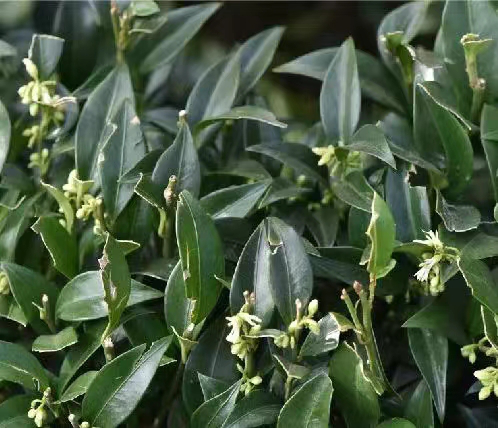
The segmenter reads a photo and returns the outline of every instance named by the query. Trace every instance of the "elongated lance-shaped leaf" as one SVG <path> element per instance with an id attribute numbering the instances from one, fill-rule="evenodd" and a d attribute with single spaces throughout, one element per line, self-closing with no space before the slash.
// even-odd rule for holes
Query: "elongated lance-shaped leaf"
<path id="1" fill-rule="evenodd" d="M 134 104 L 134 95 L 128 67 L 124 64 L 120 64 L 98 85 L 89 97 L 82 111 L 77 127 L 75 137 L 75 149 L 76 165 L 79 179 L 84 180 L 94 179 L 98 178 L 97 169 L 97 163 L 98 157 L 103 146 L 111 134 L 108 124 L 121 106 L 125 99 L 130 99 Z"/>
<path id="2" fill-rule="evenodd" d="M 0 172 L 1 172 L 9 151 L 10 144 L 11 130 L 11 124 L 8 112 L 3 103 L 0 102 Z"/>
<path id="3" fill-rule="evenodd" d="M 57 202 L 64 215 L 66 223 L 66 229 L 71 232 L 74 219 L 74 211 L 71 204 L 70 200 L 66 197 L 62 191 L 55 187 L 47 183 L 41 182 L 42 185 L 47 191 Z"/>
<path id="4" fill-rule="evenodd" d="M 196 301 L 192 316 L 192 322 L 197 323 L 207 316 L 216 303 L 222 286 L 216 278 L 224 276 L 224 256 L 221 241 L 212 219 L 208 216 L 199 203 L 188 191 L 184 190 L 179 196 L 176 218 L 176 233 L 187 297 Z"/>
<path id="5" fill-rule="evenodd" d="M 320 112 L 326 135 L 333 141 L 339 140 L 344 144 L 348 144 L 354 131 L 358 123 L 361 106 L 361 96 L 354 44 L 353 40 L 349 38 L 342 45 L 330 64 L 323 82 L 320 97 Z"/>
<path id="6" fill-rule="evenodd" d="M 109 234 L 105 244 L 102 258 L 99 259 L 101 278 L 105 296 L 104 298 L 108 308 L 108 316 L 109 320 L 107 328 L 103 335 L 103 339 L 112 332 L 115 327 L 119 324 L 120 317 L 126 306 L 130 295 L 131 283 L 131 278 L 130 274 L 124 253 L 118 241 Z"/>
<path id="7" fill-rule="evenodd" d="M 394 266 L 395 260 L 391 258 L 392 252 L 394 248 L 396 230 L 394 220 L 388 206 L 382 198 L 375 191 L 372 203 L 372 214 L 370 223 L 367 232 L 371 242 L 370 252 L 367 269 L 371 275 L 378 279 L 386 275 Z"/>
<path id="8" fill-rule="evenodd" d="M 145 156 L 146 150 L 145 142 L 140 127 L 140 123 L 131 100 L 126 99 L 121 105 L 116 113 L 111 120 L 116 126 L 116 130 L 104 145 L 98 163 L 105 210 L 109 217 L 110 224 L 112 224 L 128 203 L 133 195 L 134 183 L 124 183 L 119 180 L 129 171 Z"/>
<path id="9" fill-rule="evenodd" d="M 43 34 L 34 34 L 32 40 L 28 53 L 29 57 L 38 68 L 39 77 L 43 80 L 47 80 L 55 70 L 63 50 L 64 40 L 55 36 Z"/>

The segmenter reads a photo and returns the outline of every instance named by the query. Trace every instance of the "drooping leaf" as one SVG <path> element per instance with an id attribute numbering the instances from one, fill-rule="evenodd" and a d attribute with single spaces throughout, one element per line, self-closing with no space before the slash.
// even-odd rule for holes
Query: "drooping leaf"
<path id="1" fill-rule="evenodd" d="M 98 163 L 101 184 L 104 201 L 105 212 L 108 214 L 110 223 L 113 223 L 128 203 L 133 195 L 133 183 L 127 184 L 120 181 L 123 176 L 128 172 L 145 156 L 146 148 L 141 129 L 140 128 L 140 122 L 135 112 L 133 104 L 130 100 L 124 100 L 111 120 L 117 127 L 116 131 L 112 135 L 104 145 Z"/>
<path id="2" fill-rule="evenodd" d="M 108 125 L 126 98 L 134 104 L 134 95 L 128 67 L 124 64 L 115 67 L 95 89 L 89 97 L 81 113 L 76 130 L 75 139 L 75 149 L 76 165 L 79 180 L 94 180 L 98 178 L 97 163 L 100 151 L 112 133 Z"/>
<path id="3" fill-rule="evenodd" d="M 0 341 L 0 379 L 5 380 L 19 384 L 29 390 L 38 391 L 36 390 L 44 391 L 49 385 L 49 380 L 43 367 L 35 357 L 21 346 L 11 342 Z"/>
<path id="4" fill-rule="evenodd" d="M 270 287 L 270 247 L 266 236 L 265 223 L 262 222 L 248 240 L 239 258 L 233 277 L 230 292 L 230 304 L 232 313 L 237 313 L 245 303 L 243 293 L 247 291 L 255 294 L 254 314 L 262 320 L 262 325 L 265 326 L 269 323 L 273 313 L 274 304 Z"/>
<path id="5" fill-rule="evenodd" d="M 447 339 L 431 330 L 423 329 L 408 329 L 408 335 L 411 352 L 418 367 L 431 392 L 435 407 L 441 423 L 445 417 L 446 394 L 446 385 L 448 358 L 448 343 Z"/>
<path id="6" fill-rule="evenodd" d="M 291 428 L 312 428 L 310 427 L 323 428 L 328 427 L 329 423 L 330 403 L 332 398 L 333 388 L 330 378 L 325 374 L 319 374 L 303 384 L 297 389 L 281 409 L 278 419 L 277 428 L 282 428 L 286 427 Z"/>
<path id="7" fill-rule="evenodd" d="M 362 427 L 376 427 L 380 416 L 380 409 L 376 392 L 372 385 L 365 375 L 362 360 L 354 350 L 347 344 L 341 344 L 341 346 L 334 352 L 330 362 L 330 375 L 334 389 L 334 397 L 345 418 L 348 428 Z"/>
<path id="8" fill-rule="evenodd" d="M 270 182 L 268 180 L 260 182 L 228 187 L 209 194 L 202 198 L 200 202 L 203 208 L 213 219 L 217 219 L 229 217 L 242 218 L 246 217 L 253 209 L 269 186 Z"/>
<path id="9" fill-rule="evenodd" d="M 266 236 L 271 252 L 269 261 L 270 279 L 270 287 L 274 302 L 285 323 L 288 324 L 295 318 L 296 308 L 296 299 L 300 300 L 303 306 L 306 305 L 311 295 L 313 279 L 312 268 L 301 239 L 294 229 L 278 218 L 271 217 L 266 220 Z"/>
<path id="10" fill-rule="evenodd" d="M 349 143 L 358 123 L 361 105 L 361 100 L 360 85 L 353 39 L 349 38 L 342 45 L 330 64 L 323 82 L 320 97 L 320 112 L 323 124 L 327 137 L 334 141 L 340 140 L 345 146 Z"/>
<path id="11" fill-rule="evenodd" d="M 233 410 L 235 406 L 236 401 L 240 388 L 240 382 L 236 382 L 224 392 L 205 402 L 192 414 L 191 423 L 192 428 L 215 428 L 223 426 L 226 420 Z"/>
<path id="12" fill-rule="evenodd" d="M 148 351 L 144 353 L 145 345 L 139 346 L 121 355 L 104 366 L 98 373 L 89 387 L 82 404 L 82 415 L 90 424 L 104 428 L 114 428 L 124 421 L 135 408 L 148 387 L 156 371 L 162 356 L 171 342 L 171 336 L 153 343 Z"/>
<path id="13" fill-rule="evenodd" d="M 54 267 L 68 278 L 73 278 L 76 274 L 78 270 L 78 250 L 76 241 L 74 235 L 70 235 L 64 227 L 59 222 L 55 217 L 40 217 L 32 227 L 35 232 L 39 234 L 53 261 Z"/>
<path id="14" fill-rule="evenodd" d="M 62 289 L 56 304 L 56 314 L 57 318 L 67 321 L 83 321 L 101 318 L 108 316 L 108 310 L 104 299 L 105 295 L 100 273 L 99 271 L 88 271 L 78 275 L 72 280 Z M 129 298 L 125 305 L 129 307 L 147 301 L 154 299 L 160 298 L 164 295 L 159 291 L 131 279 Z"/>
<path id="15" fill-rule="evenodd" d="M 196 301 L 192 315 L 192 322 L 197 323 L 207 316 L 217 301 L 221 286 L 216 277 L 222 278 L 224 274 L 224 257 L 220 239 L 212 220 L 188 191 L 184 190 L 179 196 L 176 220 L 176 232 L 184 280 L 186 287 L 186 296 Z"/>
<path id="16" fill-rule="evenodd" d="M 310 331 L 307 336 L 300 350 L 300 356 L 314 356 L 331 351 L 337 347 L 339 343 L 340 326 L 333 314 L 329 313 L 318 322 L 320 330 L 318 335 Z"/>
<path id="17" fill-rule="evenodd" d="M 73 345 L 78 341 L 77 333 L 73 327 L 68 326 L 56 334 L 48 335 L 44 335 L 37 337 L 34 341 L 32 345 L 32 350 L 35 352 L 56 352 Z"/>
<path id="18" fill-rule="evenodd" d="M 371 275 L 377 278 L 385 276 L 394 265 L 391 256 L 394 248 L 395 236 L 395 224 L 391 213 L 385 201 L 375 191 L 372 203 L 372 215 L 370 224 L 367 230 L 367 234 L 371 242 L 371 246 L 367 268 Z"/>
<path id="19" fill-rule="evenodd" d="M 469 205 L 455 205 L 448 202 L 438 190 L 437 194 L 436 211 L 442 219 L 446 228 L 451 232 L 463 232 L 477 228 L 479 225 L 481 218 L 480 212 L 476 207 Z"/>

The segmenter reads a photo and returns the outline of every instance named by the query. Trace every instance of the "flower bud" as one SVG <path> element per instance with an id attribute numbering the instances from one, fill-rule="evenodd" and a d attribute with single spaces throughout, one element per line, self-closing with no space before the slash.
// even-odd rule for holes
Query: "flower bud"
<path id="1" fill-rule="evenodd" d="M 310 317 L 314 316 L 318 310 L 318 300 L 316 299 L 314 299 L 309 303 L 308 308 L 308 313 Z"/>
<path id="2" fill-rule="evenodd" d="M 288 332 L 292 334 L 298 329 L 298 323 L 295 319 L 294 321 L 292 321 L 288 327 Z"/>
<path id="3" fill-rule="evenodd" d="M 492 388 L 491 386 L 484 386 L 479 392 L 478 397 L 481 401 L 486 399 L 490 396 Z"/>
<path id="4" fill-rule="evenodd" d="M 34 419 L 36 415 L 36 409 L 32 408 L 28 411 L 28 414 L 27 414 L 30 419 Z"/>
<path id="5" fill-rule="evenodd" d="M 36 411 L 36 416 L 35 414 L 34 421 L 35 425 L 39 428 L 43 427 L 44 424 L 48 416 L 47 412 L 46 411 L 43 407 L 39 407 Z"/>
<path id="6" fill-rule="evenodd" d="M 85 421 L 81 423 L 80 426 L 82 428 L 91 428 L 90 424 L 86 421 Z"/>
<path id="7" fill-rule="evenodd" d="M 24 64 L 27 72 L 34 80 L 37 80 L 38 78 L 38 70 L 36 66 L 31 59 L 27 58 L 24 58 L 23 61 Z"/>

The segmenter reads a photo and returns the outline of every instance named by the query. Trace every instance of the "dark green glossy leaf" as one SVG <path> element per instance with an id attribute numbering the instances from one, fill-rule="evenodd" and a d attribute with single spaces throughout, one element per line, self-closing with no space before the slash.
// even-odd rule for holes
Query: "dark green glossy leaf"
<path id="1" fill-rule="evenodd" d="M 86 393 L 90 384 L 95 378 L 98 372 L 96 371 L 88 371 L 80 376 L 73 382 L 67 388 L 62 395 L 59 400 L 61 402 L 66 402 L 71 401 L 80 396 Z"/>
<path id="2" fill-rule="evenodd" d="M 0 317 L 4 318 L 9 319 L 18 323 L 25 327 L 29 323 L 25 316 L 22 310 L 15 300 L 12 295 L 0 295 Z"/>
<path id="3" fill-rule="evenodd" d="M 64 43 L 63 39 L 51 35 L 41 34 L 34 34 L 32 40 L 28 55 L 37 67 L 41 80 L 47 80 L 55 70 L 61 56 Z"/>
<path id="4" fill-rule="evenodd" d="M 32 227 L 35 232 L 39 234 L 51 256 L 55 268 L 69 279 L 74 277 L 78 270 L 78 250 L 76 241 L 74 235 L 70 235 L 64 227 L 59 222 L 56 217 L 40 217 Z"/>
<path id="5" fill-rule="evenodd" d="M 332 60 L 325 76 L 322 87 L 320 97 L 320 110 L 322 122 L 327 137 L 334 141 L 340 140 L 345 145 L 349 144 L 351 137 L 355 130 L 358 123 L 361 106 L 361 96 L 354 44 L 353 40 L 349 37 L 341 46 L 339 50 Z"/>
<path id="6" fill-rule="evenodd" d="M 152 379 L 156 371 L 162 356 L 171 342 L 171 337 L 167 337 L 152 344 L 149 350 L 144 353 L 145 345 L 139 346 L 121 355 L 104 366 L 98 373 L 89 387 L 82 404 L 82 417 L 93 425 L 105 428 L 112 428 L 116 427 L 127 418 L 137 405 Z"/>
<path id="7" fill-rule="evenodd" d="M 334 245 L 337 235 L 339 224 L 339 216 L 338 211 L 328 206 L 324 206 L 309 215 L 307 219 L 307 226 L 315 239 L 318 246 L 323 247 L 331 247 Z"/>
<path id="8" fill-rule="evenodd" d="M 235 407 L 236 400 L 240 389 L 240 382 L 237 382 L 224 392 L 205 402 L 193 413 L 191 421 L 191 428 L 217 428 L 222 426 Z"/>
<path id="9" fill-rule="evenodd" d="M 21 385 L 28 390 L 37 390 L 44 391 L 49 385 L 49 380 L 43 367 L 36 358 L 21 346 L 13 343 L 0 341 L 0 379 L 10 381 Z"/>
<path id="10" fill-rule="evenodd" d="M 477 260 L 498 256 L 498 237 L 494 236 L 487 235 L 483 233 L 478 233 L 475 237 L 470 240 L 461 250 L 462 255 L 466 258 L 473 259 L 479 259 Z"/>
<path id="11" fill-rule="evenodd" d="M 270 285 L 274 303 L 283 319 L 287 325 L 295 318 L 296 307 L 295 306 L 296 299 L 300 300 L 303 306 L 307 305 L 313 286 L 313 279 L 312 268 L 301 239 L 294 229 L 279 219 L 271 217 L 266 220 L 266 237 L 271 251 L 269 263 L 270 265 Z"/>
<path id="12" fill-rule="evenodd" d="M 375 428 L 380 417 L 380 408 L 375 390 L 370 382 L 365 375 L 362 360 L 354 350 L 347 344 L 342 344 L 333 354 L 330 364 L 330 375 L 335 392 L 334 397 L 345 418 L 346 423 L 349 428 L 363 427 L 368 428 L 370 427 Z"/>
<path id="13" fill-rule="evenodd" d="M 248 240 L 239 258 L 233 277 L 230 292 L 230 304 L 232 313 L 237 313 L 245 303 L 243 294 L 245 291 L 254 292 L 255 296 L 254 314 L 258 316 L 262 321 L 262 326 L 267 326 L 271 319 L 273 312 L 274 304 L 271 291 L 270 280 L 270 248 L 266 234 L 266 227 L 264 222 L 262 222 Z"/>
<path id="14" fill-rule="evenodd" d="M 326 374 L 320 374 L 307 381 L 299 387 L 281 409 L 278 419 L 277 428 L 312 428 L 310 427 L 323 428 L 328 427 L 329 423 L 330 404 L 332 397 L 333 389 L 332 382 Z"/>
<path id="15" fill-rule="evenodd" d="M 7 399 L 0 404 L 0 428 L 14 428 L 18 427 L 29 428 L 35 427 L 34 422 L 28 418 L 26 409 L 30 409 L 30 404 L 34 397 L 29 394 L 20 394 Z"/>
<path id="16" fill-rule="evenodd" d="M 104 298 L 105 297 L 100 271 L 87 271 L 77 276 L 72 280 L 62 289 L 56 304 L 56 314 L 57 318 L 67 321 L 83 321 L 101 318 L 108 316 L 108 310 Z M 142 284 L 132 279 L 131 281 L 129 298 L 125 305 L 128 307 L 153 299 L 161 298 L 163 295 L 160 291 Z"/>
<path id="17" fill-rule="evenodd" d="M 302 144 L 294 143 L 273 142 L 263 144 L 250 146 L 245 150 L 252 152 L 263 154 L 277 160 L 287 166 L 295 170 L 300 174 L 303 174 L 309 178 L 316 180 L 322 184 L 327 186 L 327 182 L 322 173 L 323 169 L 317 166 L 318 158 L 308 147 Z"/>
<path id="18" fill-rule="evenodd" d="M 434 428 L 434 417 L 431 394 L 426 382 L 421 380 L 410 397 L 405 408 L 404 416 L 412 422 L 417 427 L 421 426 L 429 428 Z"/>
<path id="19" fill-rule="evenodd" d="M 22 310 L 29 324 L 39 333 L 48 333 L 48 326 L 40 318 L 40 314 L 38 309 L 34 304 L 42 307 L 42 296 L 47 294 L 49 305 L 49 312 L 48 316 L 54 320 L 54 310 L 58 295 L 58 289 L 42 275 L 24 267 L 11 263 L 5 262 L 1 264 L 1 268 L 7 275 L 10 285 L 10 289 L 17 303 Z"/>
<path id="20" fill-rule="evenodd" d="M 451 232 L 463 232 L 477 228 L 479 225 L 481 218 L 480 212 L 476 207 L 469 205 L 454 205 L 445 200 L 441 193 L 437 192 L 436 212 L 439 214 L 442 219 L 447 230 Z"/>
<path id="21" fill-rule="evenodd" d="M 359 265 L 362 256 L 363 250 L 358 248 L 350 247 L 336 247 L 329 248 L 319 248 L 320 256 L 310 255 L 310 259 L 313 267 L 314 276 L 334 280 L 338 280 L 351 285 L 356 281 L 363 283 L 367 283 L 369 278 L 367 272 L 363 267 Z"/>
<path id="22" fill-rule="evenodd" d="M 71 232 L 74 220 L 74 211 L 70 201 L 64 194 L 61 190 L 49 184 L 41 182 L 42 185 L 46 190 L 56 201 L 63 213 L 65 218 L 66 226 L 67 231 Z"/>
<path id="23" fill-rule="evenodd" d="M 495 201 L 498 201 L 498 124 L 498 108 L 486 104 L 483 108 L 481 118 L 481 140 L 485 153 L 495 197 Z"/>
<path id="24" fill-rule="evenodd" d="M 244 218 L 251 212 L 271 183 L 267 180 L 261 182 L 246 184 L 238 186 L 233 186 L 216 191 L 202 198 L 200 202 L 203 209 L 214 219 L 218 219 L 228 217 Z"/>
<path id="25" fill-rule="evenodd" d="M 440 421 L 444 420 L 446 399 L 446 385 L 448 358 L 448 342 L 446 337 L 440 335 L 431 330 L 423 329 L 408 329 L 408 335 L 410 348 L 415 361 L 424 379 L 429 387 Z"/>
<path id="26" fill-rule="evenodd" d="M 97 168 L 97 163 L 100 151 L 110 136 L 111 130 L 108 125 L 126 98 L 134 104 L 134 96 L 128 67 L 123 63 L 112 70 L 107 76 L 95 89 L 89 97 L 85 105 L 82 110 L 78 123 L 75 136 L 75 146 L 76 164 L 79 179 L 83 180 L 98 179 Z"/>
<path id="27" fill-rule="evenodd" d="M 0 173 L 2 170 L 5 162 L 9 151 L 11 134 L 11 125 L 9 116 L 8 112 L 3 103 L 0 102 Z"/>
<path id="28" fill-rule="evenodd" d="M 395 418 L 385 421 L 379 425 L 378 424 L 378 428 L 416 428 L 415 424 L 414 426 L 409 420 L 399 418 Z"/>
<path id="29" fill-rule="evenodd" d="M 68 326 L 56 334 L 50 335 L 44 335 L 37 337 L 34 341 L 32 345 L 32 351 L 37 352 L 56 352 L 73 345 L 78 342 L 78 337 L 74 327 Z"/>
<path id="30" fill-rule="evenodd" d="M 207 316 L 216 303 L 221 287 L 216 277 L 224 278 L 224 256 L 221 241 L 212 220 L 188 191 L 183 191 L 179 197 L 176 220 L 176 232 L 184 280 L 186 287 L 186 294 L 188 298 L 195 300 L 195 305 L 192 315 L 192 322 L 197 323 Z"/>
<path id="31" fill-rule="evenodd" d="M 128 172 L 145 156 L 146 150 L 145 142 L 140 127 L 140 122 L 135 112 L 133 104 L 130 100 L 125 99 L 110 121 L 117 126 L 116 130 L 104 145 L 98 163 L 105 210 L 109 217 L 109 220 L 112 224 L 128 203 L 133 195 L 134 183 L 127 184 L 120 181 L 123 176 Z"/>
<path id="32" fill-rule="evenodd" d="M 340 326 L 333 314 L 329 313 L 318 322 L 320 333 L 317 335 L 310 331 L 300 349 L 300 356 L 315 356 L 336 349 L 339 343 Z"/>
<path id="33" fill-rule="evenodd" d="M 212 378 L 201 373 L 198 374 L 199 381 L 203 394 L 205 401 L 207 401 L 224 392 L 231 386 L 223 381 Z"/>
<path id="34" fill-rule="evenodd" d="M 383 131 L 378 127 L 374 125 L 363 125 L 353 136 L 350 143 L 345 147 L 349 150 L 363 152 L 382 160 L 396 170 L 396 164 Z"/>
<path id="35" fill-rule="evenodd" d="M 134 16 L 143 17 L 148 17 L 155 14 L 159 12 L 160 10 L 157 4 L 152 0 L 134 0 L 131 4 L 129 9 Z"/>
<path id="36" fill-rule="evenodd" d="M 220 3 L 212 3 L 208 4 L 198 5 L 178 9 L 168 14 L 166 23 L 163 30 L 159 30 L 151 42 L 158 42 L 141 63 L 140 70 L 142 73 L 146 73 L 170 62 L 185 46 L 199 30 L 202 26 L 209 18 L 221 5 Z M 138 44 L 136 51 L 142 51 L 144 47 Z"/>
<path id="37" fill-rule="evenodd" d="M 470 288 L 474 297 L 482 304 L 494 313 L 498 313 L 498 292 L 488 267 L 481 260 L 475 260 L 462 256 L 458 262 L 458 266 L 467 284 Z"/>
<path id="38" fill-rule="evenodd" d="M 180 260 L 175 266 L 169 277 L 165 291 L 164 300 L 164 312 L 166 321 L 169 326 L 174 328 L 181 336 L 191 323 L 191 314 L 194 307 L 194 302 L 187 298 L 184 279 Z"/>
<path id="39" fill-rule="evenodd" d="M 238 402 L 222 428 L 249 428 L 258 427 L 264 425 L 271 425 L 276 422 L 280 411 L 281 405 L 280 401 L 272 394 L 261 390 L 255 390 Z"/>
<path id="40" fill-rule="evenodd" d="M 332 188 L 336 196 L 345 203 L 362 211 L 371 212 L 373 198 L 375 193 L 361 171 L 353 171 L 341 180 L 334 181 L 332 184 Z"/>

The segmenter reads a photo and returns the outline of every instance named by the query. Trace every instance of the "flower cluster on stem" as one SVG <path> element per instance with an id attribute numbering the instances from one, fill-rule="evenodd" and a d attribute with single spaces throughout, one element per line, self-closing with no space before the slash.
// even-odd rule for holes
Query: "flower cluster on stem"
<path id="1" fill-rule="evenodd" d="M 50 408 L 51 396 L 51 388 L 47 388 L 43 394 L 42 399 L 36 399 L 31 402 L 31 407 L 28 413 L 28 417 L 33 420 L 36 426 L 40 428 L 44 426 L 48 419 L 49 415 L 46 409 L 47 407 Z"/>

